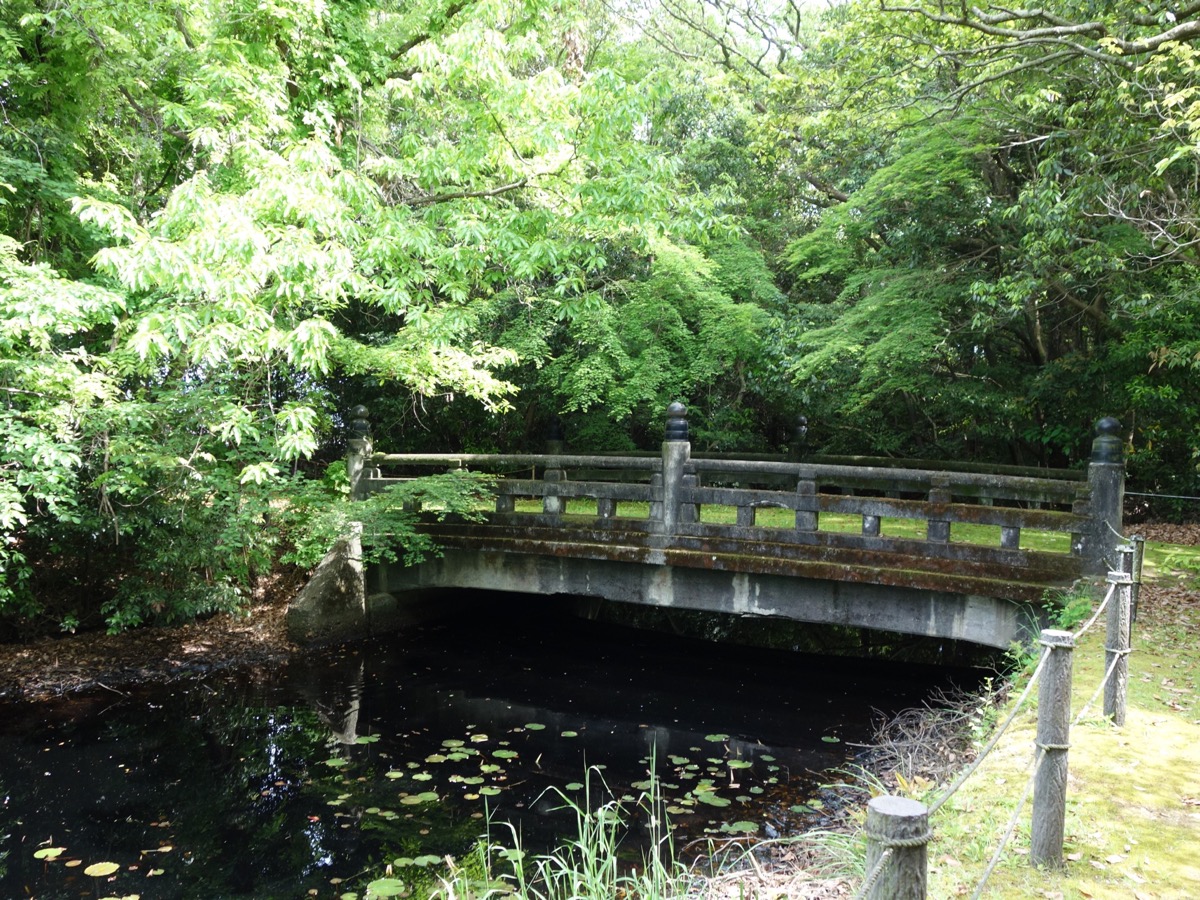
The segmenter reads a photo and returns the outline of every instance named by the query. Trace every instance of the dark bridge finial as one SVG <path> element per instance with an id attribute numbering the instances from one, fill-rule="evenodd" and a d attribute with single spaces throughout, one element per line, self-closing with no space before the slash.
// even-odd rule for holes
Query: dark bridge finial
<path id="1" fill-rule="evenodd" d="M 1121 463 L 1123 459 L 1123 441 L 1121 435 L 1121 423 L 1115 417 L 1103 417 L 1095 423 L 1095 437 L 1092 444 L 1091 463 Z"/>
<path id="2" fill-rule="evenodd" d="M 351 419 L 349 425 L 349 431 L 351 438 L 364 439 L 370 437 L 370 423 L 368 418 L 369 414 L 368 408 L 364 405 L 360 404 L 354 407 L 351 411 Z"/>
<path id="3" fill-rule="evenodd" d="M 791 440 L 788 445 L 789 459 L 798 460 L 804 458 L 807 448 L 808 420 L 805 415 L 798 415 Z"/>
<path id="4" fill-rule="evenodd" d="M 670 404 L 667 409 L 667 421 L 665 431 L 665 440 L 669 442 L 678 441 L 688 441 L 689 437 L 686 406 L 682 402 L 676 401 Z"/>

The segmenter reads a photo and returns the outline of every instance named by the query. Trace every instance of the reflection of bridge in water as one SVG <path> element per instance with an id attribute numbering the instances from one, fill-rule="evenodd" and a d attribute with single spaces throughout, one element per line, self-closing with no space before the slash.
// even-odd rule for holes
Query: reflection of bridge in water
<path id="1" fill-rule="evenodd" d="M 366 627 L 371 631 L 433 589 L 465 588 L 582 598 L 802 621 L 966 641 L 1002 649 L 1035 633 L 1047 592 L 1066 591 L 1082 577 L 1107 572 L 1106 558 L 1120 533 L 1124 472 L 1116 420 L 1100 420 L 1087 473 L 998 467 L 986 472 L 959 466 L 866 465 L 808 459 L 692 457 L 683 405 L 671 405 L 661 456 L 569 455 L 556 440 L 545 455 L 373 454 L 363 408 L 359 407 L 349 462 L 356 497 L 421 474 L 458 467 L 497 474 L 494 509 L 480 522 L 426 520 L 420 527 L 444 549 L 443 556 L 409 567 L 373 565 L 366 575 Z M 765 508 L 789 511 L 762 516 Z"/>

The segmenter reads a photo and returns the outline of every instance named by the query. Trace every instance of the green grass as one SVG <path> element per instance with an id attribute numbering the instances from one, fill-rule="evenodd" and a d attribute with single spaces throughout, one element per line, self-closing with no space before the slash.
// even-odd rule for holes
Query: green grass
<path id="1" fill-rule="evenodd" d="M 1195 850 L 1200 823 L 1200 713 L 1196 706 L 1200 659 L 1193 636 L 1200 625 L 1200 598 L 1190 591 L 1200 558 L 1197 548 L 1150 544 L 1147 558 L 1156 560 L 1156 582 L 1144 589 L 1142 613 L 1135 627 L 1130 669 L 1126 725 L 1118 729 L 1101 717 L 1102 696 L 1081 724 L 1071 729 L 1064 868 L 1056 871 L 1036 870 L 1028 864 L 1030 808 L 1022 810 L 1017 831 L 982 896 L 989 898 L 1191 898 L 1200 896 L 1200 863 Z M 1024 710 L 987 760 L 931 822 L 934 838 L 929 850 L 931 898 L 970 895 L 982 874 L 1027 780 L 1036 726 L 1036 710 Z M 1073 715 L 1077 717 L 1104 675 L 1104 622 L 1099 622 L 1081 641 L 1073 654 Z"/>
<path id="2" fill-rule="evenodd" d="M 585 779 L 585 795 L 580 803 L 555 790 L 559 804 L 575 816 L 575 835 L 565 838 L 554 850 L 538 855 L 523 850 L 519 833 L 513 826 L 503 826 L 500 838 L 493 837 L 494 826 L 489 825 L 489 835 L 476 846 L 476 854 L 460 863 L 447 856 L 437 885 L 420 894 L 432 900 L 482 900 L 505 897 L 515 900 L 610 900 L 621 896 L 641 900 L 668 900 L 687 896 L 694 876 L 678 859 L 652 765 L 649 790 L 630 804 L 615 800 L 592 802 L 609 795 L 597 769 L 588 769 Z M 395 896 L 413 896 L 413 886 L 391 872 L 367 885 L 361 900 Z M 646 848 L 635 862 L 621 847 L 634 816 L 646 824 Z M 360 900 L 356 892 L 345 892 L 342 900 Z"/>

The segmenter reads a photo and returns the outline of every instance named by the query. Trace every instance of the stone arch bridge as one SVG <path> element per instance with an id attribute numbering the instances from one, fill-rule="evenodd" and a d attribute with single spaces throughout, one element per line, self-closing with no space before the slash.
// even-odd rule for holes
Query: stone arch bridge
<path id="1" fill-rule="evenodd" d="M 441 545 L 442 555 L 413 566 L 372 564 L 363 572 L 353 541 L 331 556 L 289 612 L 289 631 L 300 641 L 343 639 L 389 630 L 426 607 L 439 590 L 458 588 L 585 598 L 585 603 L 617 602 L 777 618 L 957 640 L 1002 650 L 1037 633 L 1047 603 L 1087 577 L 1106 573 L 1120 533 L 1124 478 L 1118 422 L 1099 421 L 1087 471 L 1045 470 L 850 459 L 692 455 L 683 405 L 671 404 L 661 454 L 572 455 L 553 439 L 543 454 L 386 454 L 373 452 L 365 408 L 356 409 L 348 460 L 355 498 L 421 474 L 463 468 L 496 474 L 493 508 L 478 523 L 423 517 L 420 529 Z"/>

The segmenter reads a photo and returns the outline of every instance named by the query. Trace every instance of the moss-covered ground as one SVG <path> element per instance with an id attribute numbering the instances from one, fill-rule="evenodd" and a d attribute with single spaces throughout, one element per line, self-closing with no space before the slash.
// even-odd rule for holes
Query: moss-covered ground
<path id="1" fill-rule="evenodd" d="M 1200 712 L 1196 705 L 1200 660 L 1200 585 L 1195 577 L 1196 549 L 1151 544 L 1131 656 L 1126 724 L 1118 729 L 1101 716 L 1102 695 L 1071 733 L 1063 867 L 1052 870 L 1033 868 L 1028 861 L 1030 808 L 1022 810 L 1017 829 L 981 896 L 992 898 L 1200 898 Z M 1036 714 L 1035 701 L 1017 719 L 979 769 L 932 819 L 929 897 L 972 896 L 997 846 L 1031 772 Z M 1082 637 L 1074 653 L 1073 718 L 1078 716 L 1104 676 L 1104 621 Z"/>

